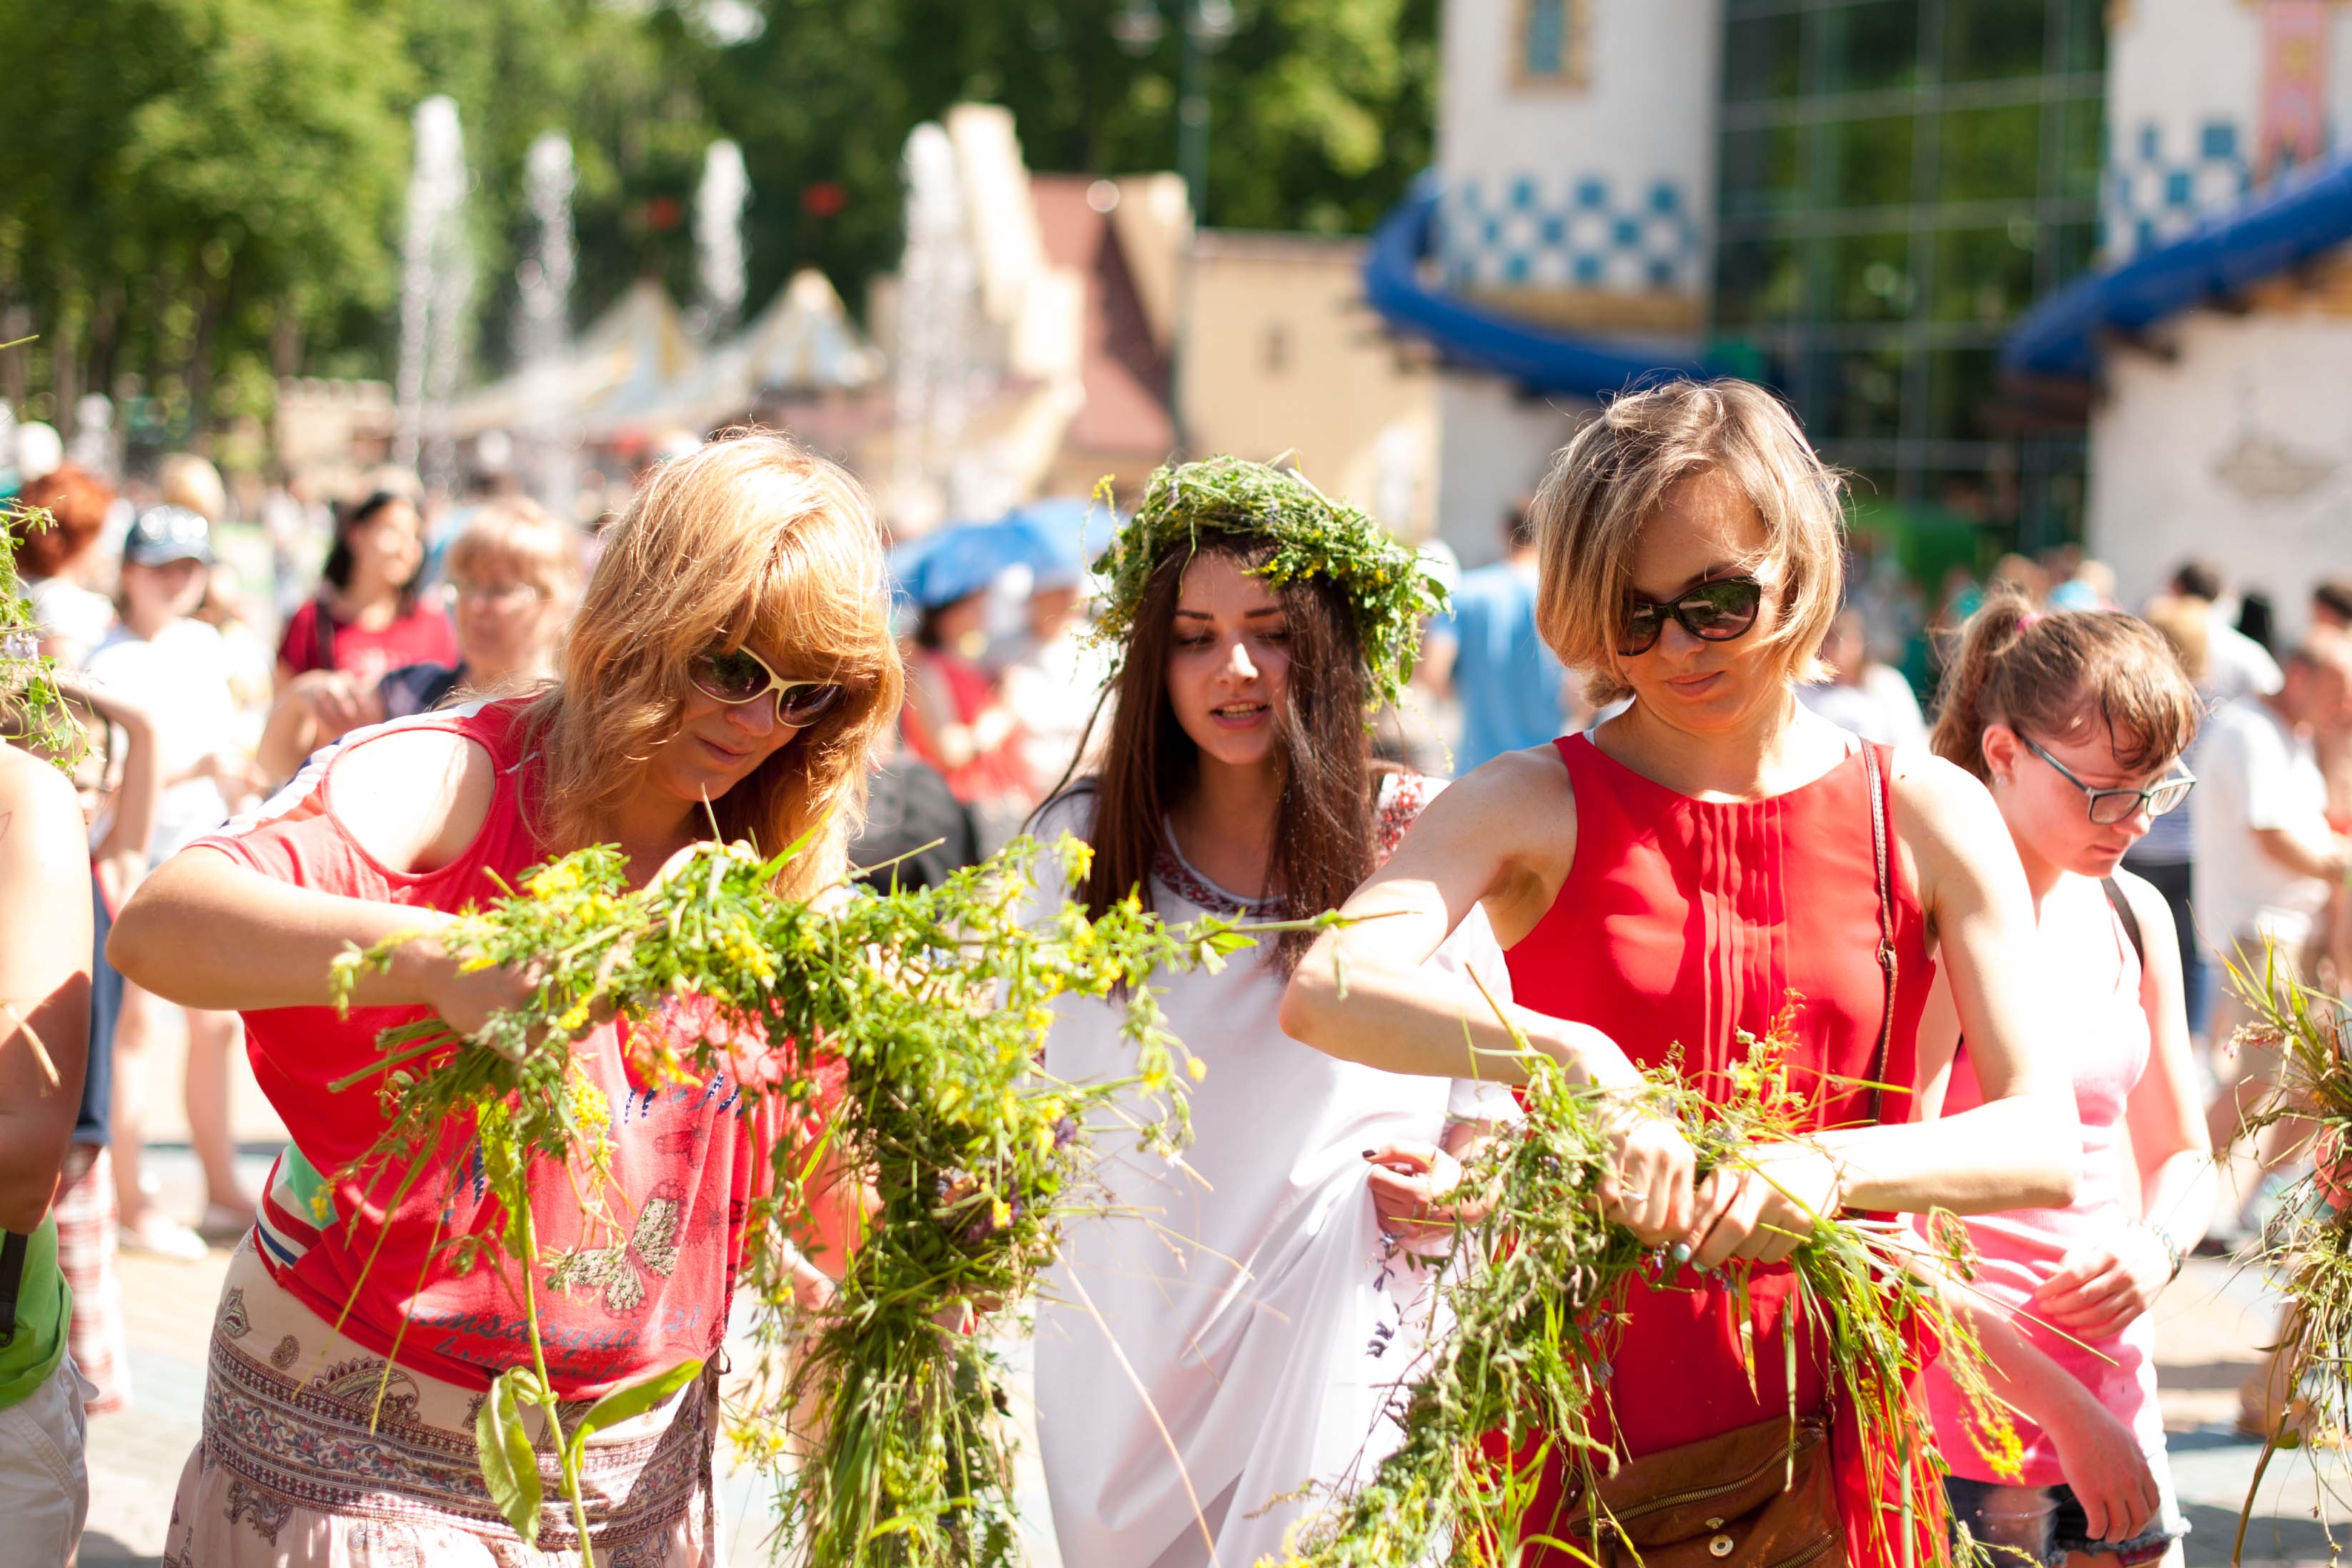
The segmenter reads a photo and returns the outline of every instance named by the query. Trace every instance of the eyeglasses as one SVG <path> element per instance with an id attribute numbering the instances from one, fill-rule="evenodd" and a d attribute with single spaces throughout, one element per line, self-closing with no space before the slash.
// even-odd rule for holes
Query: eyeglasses
<path id="1" fill-rule="evenodd" d="M 496 609 L 514 609 L 529 603 L 541 602 L 549 596 L 544 592 L 532 584 L 518 583 L 487 584 L 452 581 L 450 592 L 455 602 L 471 601 Z"/>
<path id="2" fill-rule="evenodd" d="M 2198 781 L 2185 772 L 2146 789 L 2093 787 L 2083 781 L 2038 743 L 2021 734 L 2021 743 L 2086 795 L 2089 819 L 2095 825 L 2115 825 L 2126 822 L 2144 809 L 2151 817 L 2161 816 L 2178 807 L 2188 796 Z"/>
<path id="3" fill-rule="evenodd" d="M 782 679 L 748 647 L 730 651 L 714 648 L 697 655 L 688 663 L 688 678 L 698 689 L 721 703 L 733 706 L 754 701 L 772 690 L 776 692 L 778 721 L 793 728 L 804 728 L 823 716 L 844 696 L 846 688 L 838 682 Z"/>
<path id="4" fill-rule="evenodd" d="M 1630 595 L 1616 648 L 1619 657 L 1631 658 L 1649 651 L 1660 640 L 1666 619 L 1672 617 L 1695 637 L 1710 643 L 1734 640 L 1749 631 L 1757 620 L 1762 592 L 1761 584 L 1753 577 L 1742 575 L 1697 584 L 1666 604 Z"/>

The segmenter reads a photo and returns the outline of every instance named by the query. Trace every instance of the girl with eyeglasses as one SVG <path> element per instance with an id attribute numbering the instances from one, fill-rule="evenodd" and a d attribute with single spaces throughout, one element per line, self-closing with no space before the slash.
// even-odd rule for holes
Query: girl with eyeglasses
<path id="1" fill-rule="evenodd" d="M 2173 918 L 2161 892 L 2121 865 L 2154 819 L 2180 807 L 2195 783 L 2179 762 L 2196 731 L 2201 704 L 2176 656 L 2153 626 L 2117 611 L 2034 612 L 2021 594 L 1997 594 L 1965 628 L 1931 742 L 1937 753 L 1989 784 L 2032 898 L 2035 941 L 2058 980 L 2044 989 L 2042 1047 L 2073 1084 L 2081 1171 L 2073 1204 L 1972 1217 L 1967 1226 L 1980 1264 L 1969 1298 L 2024 1444 L 2019 1474 L 1998 1476 L 1968 1436 L 1966 1407 L 1948 1375 L 1931 1367 L 1927 1379 L 1954 1515 L 1979 1541 L 2053 1567 L 2070 1553 L 2132 1564 L 2178 1558 L 2187 1528 L 2172 1494 L 2156 1384 L 2152 1305 L 2204 1232 L 2213 1172 L 2192 1058 Z M 1963 1115 L 1981 1101 L 1973 1032 L 1964 1031 L 1948 986 L 1939 978 L 1921 1028 L 1922 1049 L 1958 1054 L 1940 1110 Z"/>
<path id="2" fill-rule="evenodd" d="M 1462 1073 L 1473 1046 L 1489 1075 L 1519 1077 L 1511 1035 L 1477 995 L 1420 967 L 1459 922 L 1483 910 L 1507 950 L 1517 1029 L 1577 1082 L 1630 1087 L 1642 1072 L 1675 1071 L 1705 1093 L 1729 1093 L 1728 1069 L 1790 1008 L 1790 1082 L 1808 1094 L 1811 1131 L 1697 1177 L 1692 1149 L 1675 1129 L 1629 1108 L 1615 1114 L 1612 1215 L 1667 1258 L 1661 1278 L 1625 1297 L 1597 1434 L 1618 1449 L 1618 1512 L 1676 1494 L 1717 1442 L 1798 1456 L 1793 1487 L 1732 1516 L 1689 1522 L 1688 1548 L 1739 1568 L 1769 1541 L 1835 1562 L 1893 1563 L 1928 1552 L 1878 1510 L 1901 1486 L 1897 1458 L 1862 1445 L 1810 1313 L 1795 1319 L 1793 1355 L 1745 1353 L 1775 1343 L 1800 1306 L 1785 1259 L 1818 1214 L 1840 1210 L 1982 1212 L 2071 1202 L 2076 1180 L 2073 1109 L 2053 1060 L 2030 896 L 1997 812 L 1979 782 L 1936 756 L 1864 742 L 1797 702 L 1841 600 L 1840 486 L 1772 395 L 1747 384 L 1678 382 L 1616 398 L 1559 454 L 1537 500 L 1542 635 L 1601 701 L 1630 696 L 1630 705 L 1590 731 L 1493 759 L 1439 795 L 1390 859 L 1343 907 L 1362 920 L 1322 935 L 1290 979 L 1284 1026 L 1326 1052 L 1396 1072 Z M 1940 968 L 1976 1052 L 1980 1103 L 1943 1121 L 1917 1122 L 1917 1100 L 1940 1088 L 1950 1060 L 1917 1034 L 1931 982 Z M 1555 1458 L 1524 1523 L 1526 1560 L 1559 1565 L 1586 1559 L 1559 1546 L 1580 1517 Z"/>
<path id="3" fill-rule="evenodd" d="M 458 655 L 455 663 L 424 662 L 403 665 L 369 682 L 340 669 L 310 670 L 289 680 L 278 699 L 257 751 L 257 762 L 273 780 L 290 777 L 311 751 L 357 728 L 435 709 L 460 692 L 509 694 L 546 679 L 561 632 L 580 595 L 582 542 L 579 532 L 524 498 L 502 498 L 478 507 L 448 548 L 445 563 Z"/>
<path id="4" fill-rule="evenodd" d="M 494 898 L 544 858 L 593 844 L 618 845 L 637 884 L 697 840 L 749 838 L 769 849 L 810 841 L 779 879 L 781 895 L 809 898 L 839 885 L 869 755 L 898 714 L 901 683 L 877 523 L 856 480 L 779 437 L 751 433 L 658 468 L 613 530 L 549 681 L 530 695 L 467 703 L 379 726 L 318 755 L 266 808 L 192 846 L 152 875 L 121 915 L 109 951 L 126 973 L 178 1002 L 242 1011 L 257 1079 L 290 1131 L 256 1225 L 232 1260 L 215 1324 L 202 1446 L 184 1471 L 164 1554 L 204 1564 L 493 1563 L 527 1555 L 478 1479 L 473 1410 L 491 1377 L 530 1356 L 520 1302 L 494 1268 L 460 1268 L 453 1246 L 506 1222 L 478 1184 L 352 1173 L 383 1128 L 375 1096 L 328 1086 L 373 1062 L 378 1031 L 435 1013 L 463 1033 L 533 994 L 530 973 L 477 966 L 434 939 L 454 910 Z M 582 1048 L 605 1103 L 626 1235 L 595 1226 L 560 1170 L 533 1189 L 533 1222 L 550 1257 L 568 1252 L 570 1287 L 539 1293 L 549 1376 L 562 1399 L 582 1402 L 719 1348 L 750 1203 L 769 1166 L 770 1112 L 745 1115 L 724 1072 L 703 1084 L 642 1085 L 624 1064 L 625 1028 L 610 1024 Z M 589 1442 L 585 1493 L 597 1561 L 701 1565 L 718 1552 L 711 1470 L 716 1373 Z M 347 1018 L 331 1006 L 330 967 L 338 952 L 417 932 L 384 973 L 362 978 Z M 540 1552 L 577 1552 L 568 1510 L 545 1513 Z M 553 1454 L 541 1444 L 545 1495 L 560 1495 Z M 812 1302 L 827 1288 L 810 1269 L 798 1281 Z"/>

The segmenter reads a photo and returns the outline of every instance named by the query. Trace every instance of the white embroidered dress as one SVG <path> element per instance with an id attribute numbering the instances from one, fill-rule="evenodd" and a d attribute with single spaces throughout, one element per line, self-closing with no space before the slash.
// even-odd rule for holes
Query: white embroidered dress
<path id="1" fill-rule="evenodd" d="M 1208 1068 L 1190 1092 L 1194 1141 L 1178 1163 L 1142 1151 L 1120 1131 L 1097 1131 L 1104 1176 L 1122 1214 L 1074 1223 L 1038 1311 L 1035 1348 L 1039 1440 L 1065 1568 L 1191 1568 L 1210 1563 L 1204 1521 L 1223 1568 L 1243 1568 L 1281 1550 L 1286 1532 L 1315 1507 L 1301 1489 L 1369 1472 L 1402 1436 L 1383 1411 L 1415 1363 L 1432 1324 L 1429 1275 L 1382 1238 L 1368 1185 L 1364 1151 L 1394 1140 L 1438 1142 L 1449 1120 L 1501 1121 L 1517 1113 L 1507 1090 L 1496 1084 L 1400 1076 L 1339 1060 L 1287 1037 L 1276 1024 L 1283 982 L 1255 951 L 1218 973 L 1173 975 L 1161 999 L 1171 1030 Z M 1068 1079 L 1126 1077 L 1134 1070 L 1111 1007 L 1069 998 L 1047 1040 L 1046 1068 Z M 1171 922 L 1251 909 L 1171 854 L 1155 868 L 1154 906 Z M 1483 914 L 1474 912 L 1432 963 L 1476 973 L 1498 999 L 1508 996 L 1508 973 Z M 1406 774 L 1382 787 L 1381 851 L 1392 847 L 1438 784 Z M 1087 836 L 1092 798 L 1078 793 L 1046 808 L 1037 837 Z"/>

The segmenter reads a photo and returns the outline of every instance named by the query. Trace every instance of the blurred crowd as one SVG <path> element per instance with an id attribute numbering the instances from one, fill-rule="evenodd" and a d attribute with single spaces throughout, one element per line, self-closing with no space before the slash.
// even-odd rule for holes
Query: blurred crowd
<path id="1" fill-rule="evenodd" d="M 544 679 L 596 546 L 595 536 L 487 481 L 461 499 L 428 498 L 412 474 L 381 470 L 333 501 L 275 489 L 236 509 L 209 462 L 183 454 L 121 485 L 21 439 L 0 489 L 51 521 L 19 534 L 19 566 L 41 629 L 95 740 L 79 779 L 91 831 L 100 931 L 149 868 L 294 779 L 315 750 L 358 728 Z M 2208 562 L 2189 561 L 2139 614 L 2170 643 L 2211 711 L 2189 765 L 2200 780 L 2186 808 L 2159 818 L 2127 862 L 2173 905 L 2218 1149 L 2237 1133 L 2242 1103 L 2268 1080 L 2268 1064 L 2231 1044 L 2242 1011 L 2216 978 L 2233 957 L 2274 947 L 2299 975 L 2335 986 L 2352 973 L 2352 923 L 2344 906 L 2352 834 L 2352 582 L 2315 582 L 2294 616 Z M 929 885 L 1013 837 L 1106 731 L 1109 655 L 1087 637 L 1107 518 L 1072 500 L 899 542 L 889 559 L 909 676 L 895 753 L 879 766 L 854 862 L 875 885 Z M 172 1006 L 105 971 L 90 1068 L 60 1219 L 62 1256 L 76 1289 L 74 1354 L 108 1410 L 129 1399 L 110 1258 L 116 1245 L 185 1258 L 251 1225 L 255 1200 L 237 1173 L 229 1091 L 243 1061 L 234 1016 Z M 1390 758 L 1444 777 L 1603 718 L 1538 636 L 1535 545 L 1525 502 L 1500 520 L 1499 559 L 1464 573 L 1431 545 L 1452 605 L 1428 624 L 1407 703 L 1381 716 L 1378 745 Z M 1866 739 L 1923 743 L 1943 650 L 1990 593 L 2013 586 L 2044 608 L 2116 608 L 2114 572 L 2074 548 L 2001 558 L 1985 578 L 1954 569 L 1932 605 L 1880 539 L 1854 534 L 1847 598 L 1803 701 Z M 166 1214 L 142 1154 L 157 1062 L 176 1044 L 187 1065 L 179 1090 L 205 1189 L 198 1213 Z M 2228 1247 L 2257 1223 L 2264 1188 L 2234 1193 L 2215 1234 Z"/>

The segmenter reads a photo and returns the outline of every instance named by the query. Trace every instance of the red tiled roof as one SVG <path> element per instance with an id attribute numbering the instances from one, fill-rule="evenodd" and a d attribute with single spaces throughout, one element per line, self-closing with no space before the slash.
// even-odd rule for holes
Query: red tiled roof
<path id="1" fill-rule="evenodd" d="M 1051 265 L 1076 269 L 1086 281 L 1081 370 L 1085 401 L 1066 438 L 1066 445 L 1093 451 L 1138 454 L 1156 460 L 1171 452 L 1175 437 L 1168 399 L 1170 366 L 1152 341 L 1147 318 L 1110 219 L 1089 205 L 1086 195 L 1094 180 L 1085 175 L 1032 175 L 1031 187 L 1046 257 Z"/>

